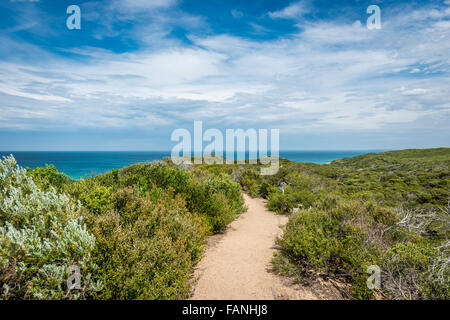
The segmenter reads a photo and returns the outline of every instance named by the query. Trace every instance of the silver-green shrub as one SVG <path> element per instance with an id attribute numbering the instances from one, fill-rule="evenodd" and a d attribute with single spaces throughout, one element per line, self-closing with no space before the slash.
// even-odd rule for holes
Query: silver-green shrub
<path id="1" fill-rule="evenodd" d="M 0 159 L 0 299 L 75 299 L 84 298 L 89 290 L 97 290 L 102 286 L 91 279 L 91 275 L 95 268 L 91 258 L 91 253 L 95 245 L 95 237 L 87 231 L 79 213 L 80 205 L 71 201 L 65 194 L 59 194 L 52 188 L 48 191 L 40 191 L 31 178 L 27 176 L 26 170 L 18 166 L 13 155 Z M 70 275 L 68 268 L 73 265 L 79 266 L 81 276 L 81 288 L 73 290 L 67 289 L 67 281 Z"/>

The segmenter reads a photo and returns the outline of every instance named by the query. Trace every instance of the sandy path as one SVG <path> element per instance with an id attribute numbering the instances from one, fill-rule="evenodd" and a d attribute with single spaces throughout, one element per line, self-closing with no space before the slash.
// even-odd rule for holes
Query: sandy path
<path id="1" fill-rule="evenodd" d="M 318 297 L 310 291 L 298 286 L 291 285 L 289 279 L 278 276 L 268 271 L 271 265 L 271 260 L 275 251 L 275 238 L 281 234 L 280 227 L 287 222 L 288 218 L 269 211 L 265 208 L 265 202 L 260 199 L 253 199 L 248 196 L 244 195 L 248 211 L 235 220 L 225 234 L 211 237 L 209 243 L 209 247 L 197 267 L 195 275 L 198 280 L 191 299 L 221 299 L 228 300 L 245 299 L 317 299 Z"/>

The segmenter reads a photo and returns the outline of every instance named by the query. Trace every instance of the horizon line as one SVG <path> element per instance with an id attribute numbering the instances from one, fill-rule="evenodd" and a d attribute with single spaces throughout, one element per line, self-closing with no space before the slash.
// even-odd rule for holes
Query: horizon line
<path id="1" fill-rule="evenodd" d="M 0 152 L 4 153 L 9 152 L 160 152 L 171 153 L 171 150 L 0 150 Z M 384 148 L 374 148 L 372 149 L 280 149 L 279 152 L 287 152 L 310 151 L 381 151 L 390 150 L 394 151 L 396 150 L 419 149 L 435 149 L 433 148 L 408 148 L 400 149 L 394 148 L 396 149 Z M 245 150 L 245 152 L 257 152 L 258 151 L 252 150 Z M 244 152 L 240 150 L 234 150 L 234 152 Z M 192 155 L 193 154 L 199 151 L 192 151 Z M 227 153 L 227 150 L 224 150 L 223 153 Z M 436 147 L 439 148 L 448 148 L 446 147 Z"/>

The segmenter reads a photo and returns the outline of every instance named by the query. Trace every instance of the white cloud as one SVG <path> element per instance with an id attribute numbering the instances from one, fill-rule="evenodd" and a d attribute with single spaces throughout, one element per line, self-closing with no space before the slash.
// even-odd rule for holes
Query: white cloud
<path id="1" fill-rule="evenodd" d="M 425 12 L 408 17 L 416 20 L 415 28 L 400 28 L 398 24 L 388 23 L 379 31 L 368 30 L 361 24 L 326 22 L 305 23 L 301 31 L 290 37 L 264 41 L 256 41 L 225 34 L 210 36 L 194 33 L 189 36 L 190 46 L 160 37 L 157 51 L 148 47 L 133 53 L 117 54 L 106 50 L 87 47 L 71 51 L 85 56 L 82 61 L 59 58 L 36 60 L 32 63 L 21 63 L 4 61 L 0 63 L 0 82 L 2 105 L 1 127 L 27 128 L 46 127 L 90 127 L 157 128 L 202 119 L 210 126 L 249 127 L 273 126 L 289 132 L 317 132 L 339 130 L 353 131 L 376 130 L 399 124 L 414 126 L 426 117 L 444 123 L 450 116 L 450 86 L 449 67 L 450 45 L 448 29 L 441 17 Z M 422 16 L 428 16 L 432 23 L 423 22 Z M 280 11 L 287 15 L 291 12 L 287 8 Z M 31 52 L 37 52 L 35 47 L 26 48 Z M 13 43 L 8 42 L 8 47 L 16 48 Z M 402 11 L 401 19 L 408 19 Z"/>
<path id="2" fill-rule="evenodd" d="M 31 99 L 41 101 L 47 101 L 66 102 L 70 102 L 71 100 L 66 98 L 52 95 L 40 94 L 35 94 L 31 93 L 23 92 L 10 88 L 6 87 L 2 87 L 1 89 L 0 87 L 0 92 L 10 95 L 20 97 L 30 98 Z"/>
<path id="3" fill-rule="evenodd" d="M 430 89 L 417 88 L 411 89 L 406 89 L 405 87 L 401 87 L 399 91 L 400 91 L 402 95 L 422 95 L 427 93 L 430 92 Z"/>
<path id="4" fill-rule="evenodd" d="M 376 34 L 359 23 L 355 23 L 346 25 L 335 23 L 316 23 L 308 26 L 302 34 L 302 37 L 313 43 L 329 44 L 338 43 L 347 43 L 347 44 L 367 41 L 373 39 Z"/>
<path id="5" fill-rule="evenodd" d="M 240 10 L 233 9 L 231 12 L 232 16 L 237 19 L 242 17 L 244 16 L 243 12 L 239 11 Z"/>
<path id="6" fill-rule="evenodd" d="M 171 7 L 177 4 L 178 0 L 112 0 L 111 3 L 112 7 L 116 9 L 123 10 L 137 11 L 144 10 L 151 10 Z"/>
<path id="7" fill-rule="evenodd" d="M 307 12 L 307 11 L 304 5 L 300 2 L 295 2 L 297 3 L 292 3 L 286 7 L 281 10 L 268 13 L 269 17 L 273 19 L 299 19 L 303 14 Z"/>

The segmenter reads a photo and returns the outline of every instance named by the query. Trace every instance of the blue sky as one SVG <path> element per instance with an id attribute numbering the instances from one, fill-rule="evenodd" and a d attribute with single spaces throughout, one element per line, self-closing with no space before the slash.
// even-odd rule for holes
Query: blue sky
<path id="1" fill-rule="evenodd" d="M 179 128 L 192 130 L 194 120 L 202 120 L 205 128 L 231 129 L 242 128 L 280 128 L 280 149 L 322 150 L 327 149 L 393 149 L 450 146 L 450 0 L 434 1 L 261 1 L 110 0 L 106 1 L 60 0 L 1 0 L 0 8 L 0 150 L 169 150 L 175 144 L 169 140 L 173 130 Z M 381 8 L 382 29 L 368 30 L 366 8 L 373 3 Z M 81 30 L 67 30 L 67 6 L 76 4 L 81 8 Z"/>

